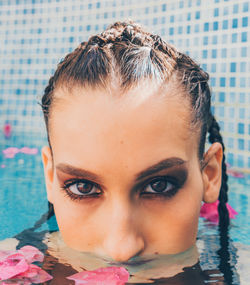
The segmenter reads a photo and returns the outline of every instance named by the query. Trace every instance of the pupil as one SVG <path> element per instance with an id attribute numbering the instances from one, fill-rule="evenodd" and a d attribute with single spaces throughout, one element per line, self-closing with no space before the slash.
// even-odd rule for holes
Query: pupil
<path id="1" fill-rule="evenodd" d="M 93 186 L 89 183 L 78 183 L 77 186 L 78 191 L 82 192 L 83 193 L 89 193 L 92 189 Z"/>
<path id="2" fill-rule="evenodd" d="M 152 187 L 154 191 L 159 192 L 163 192 L 166 188 L 167 182 L 162 180 L 158 180 L 158 181 L 151 183 L 151 187 Z"/>

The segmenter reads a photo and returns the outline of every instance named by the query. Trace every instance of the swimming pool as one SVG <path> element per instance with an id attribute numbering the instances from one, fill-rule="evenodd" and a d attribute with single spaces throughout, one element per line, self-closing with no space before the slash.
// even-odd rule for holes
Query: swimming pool
<path id="1" fill-rule="evenodd" d="M 49 230 L 57 230 L 56 222 L 54 218 L 44 222 L 36 229 L 32 235 L 23 230 L 32 228 L 35 224 L 47 210 L 47 204 L 45 187 L 41 157 L 41 147 L 46 143 L 46 139 L 41 139 L 40 135 L 25 134 L 15 135 L 6 140 L 2 133 L 0 136 L 0 183 L 1 187 L 0 198 L 0 219 L 1 223 L 0 230 L 0 240 L 15 236 L 24 231 L 22 243 L 37 246 L 42 250 L 46 249 L 39 240 Z M 227 270 L 225 274 L 230 275 L 226 284 L 249 284 L 247 279 L 250 262 L 250 209 L 249 205 L 250 193 L 248 190 L 250 185 L 250 176 L 245 174 L 243 178 L 236 178 L 229 175 L 229 199 L 231 206 L 239 212 L 236 219 L 232 220 L 229 235 L 228 252 L 230 253 L 229 260 L 224 260 Z M 220 239 L 217 226 L 214 225 L 200 218 L 199 229 L 197 243 L 200 255 L 200 264 L 203 271 L 209 271 L 220 267 L 222 262 L 221 259 L 227 256 L 218 254 Z M 2 151 L 10 147 L 15 147 L 19 150 L 12 159 L 5 157 Z M 198 284 L 212 283 L 213 284 L 223 284 L 215 281 L 220 277 L 211 271 L 214 276 L 214 280 Z M 155 284 L 185 284 L 183 283 L 170 283 L 166 280 Z M 29 154 L 28 150 L 37 148 L 37 154 Z M 24 151 L 19 151 L 24 147 L 28 148 Z M 195 283 L 184 283 L 187 284 L 197 284 Z"/>

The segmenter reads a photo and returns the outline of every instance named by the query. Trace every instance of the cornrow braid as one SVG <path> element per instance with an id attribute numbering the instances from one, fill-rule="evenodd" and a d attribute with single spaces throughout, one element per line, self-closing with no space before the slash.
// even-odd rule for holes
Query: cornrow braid
<path id="1" fill-rule="evenodd" d="M 92 87 L 99 86 L 106 87 L 112 78 L 110 78 L 110 74 L 120 75 L 121 81 L 121 87 L 125 89 L 138 82 L 143 78 L 151 78 L 158 79 L 162 82 L 171 77 L 176 65 L 176 60 L 179 54 L 175 48 L 165 42 L 158 36 L 144 31 L 140 25 L 130 22 L 117 22 L 98 35 L 92 36 L 87 42 L 83 42 L 72 52 L 67 55 L 58 65 L 54 75 L 50 78 L 48 86 L 45 89 L 42 99 L 42 107 L 44 114 L 46 126 L 48 132 L 49 109 L 52 104 L 54 99 L 53 92 L 59 86 L 65 86 L 69 87 L 77 83 L 81 86 L 88 85 Z"/>
<path id="2" fill-rule="evenodd" d="M 209 134 L 208 138 L 210 143 L 219 142 L 222 146 L 223 151 L 222 168 L 222 178 L 220 191 L 219 196 L 219 203 L 218 207 L 219 217 L 219 232 L 220 248 L 217 252 L 220 261 L 219 266 L 220 271 L 223 273 L 227 285 L 233 284 L 233 269 L 231 263 L 231 259 L 229 237 L 229 223 L 230 223 L 228 210 L 227 208 L 228 194 L 227 196 L 228 188 L 227 182 L 228 180 L 228 176 L 226 172 L 225 156 L 224 152 L 225 148 L 220 132 L 220 128 L 214 116 L 210 112 L 210 126 L 208 130 Z"/>
<path id="3" fill-rule="evenodd" d="M 208 130 L 209 134 L 208 138 L 210 143 L 219 142 L 222 146 L 223 151 L 222 168 L 222 178 L 220 191 L 219 196 L 219 203 L 218 207 L 219 217 L 219 224 L 220 228 L 225 229 L 227 229 L 229 225 L 229 215 L 228 210 L 226 204 L 228 201 L 228 194 L 227 196 L 228 188 L 227 182 L 228 180 L 228 176 L 226 172 L 225 153 L 224 155 L 225 148 L 222 137 L 220 133 L 220 128 L 215 118 L 211 113 L 210 115 L 210 126 Z"/>

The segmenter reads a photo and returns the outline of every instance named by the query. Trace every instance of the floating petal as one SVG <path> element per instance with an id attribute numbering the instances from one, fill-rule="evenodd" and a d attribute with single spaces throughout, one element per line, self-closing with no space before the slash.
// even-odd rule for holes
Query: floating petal
<path id="1" fill-rule="evenodd" d="M 121 267 L 109 267 L 105 268 L 100 268 L 96 270 L 90 271 L 85 271 L 78 273 L 75 274 L 71 276 L 67 277 L 67 279 L 73 280 L 76 282 L 75 285 L 89 284 L 94 285 L 102 284 L 103 285 L 122 285 L 124 284 L 128 281 L 129 277 L 129 273 L 125 268 Z"/>
<path id="2" fill-rule="evenodd" d="M 44 258 L 44 256 L 42 252 L 41 252 L 36 248 L 32 246 L 26 245 L 28 246 L 23 246 L 22 248 L 17 251 L 22 254 L 23 254 L 25 258 L 28 263 L 32 263 L 37 261 L 42 262 Z"/>
<path id="3" fill-rule="evenodd" d="M 212 222 L 218 224 L 219 220 L 218 205 L 219 203 L 218 199 L 216 202 L 212 203 L 204 203 L 201 208 L 200 215 L 202 217 L 203 217 Z M 226 204 L 229 214 L 229 218 L 236 218 L 234 217 L 238 214 L 228 203 Z"/>

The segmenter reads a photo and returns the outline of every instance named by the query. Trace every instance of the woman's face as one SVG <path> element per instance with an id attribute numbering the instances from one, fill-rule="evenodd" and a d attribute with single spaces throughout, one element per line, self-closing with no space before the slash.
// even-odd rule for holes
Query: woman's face
<path id="1" fill-rule="evenodd" d="M 115 92 L 93 89 L 75 88 L 70 92 L 62 89 L 55 92 L 56 99 L 50 113 L 50 137 L 53 155 L 53 164 L 48 147 L 43 148 L 43 157 L 49 202 L 53 203 L 58 224 L 63 238 L 67 245 L 78 250 L 96 253 L 120 262 L 128 261 L 132 257 L 150 254 L 175 254 L 186 250 L 195 243 L 199 213 L 204 190 L 204 181 L 197 155 L 198 143 L 198 135 L 190 130 L 190 115 L 186 99 L 180 94 L 176 97 L 176 89 L 170 86 L 163 92 L 148 86 L 128 91 L 123 95 Z"/>

